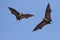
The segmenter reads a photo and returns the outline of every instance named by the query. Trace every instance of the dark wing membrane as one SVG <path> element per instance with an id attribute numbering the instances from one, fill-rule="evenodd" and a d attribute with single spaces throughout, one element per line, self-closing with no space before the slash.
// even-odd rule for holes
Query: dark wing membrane
<path id="1" fill-rule="evenodd" d="M 18 12 L 14 9 L 10 7 L 8 7 L 12 14 L 14 14 L 17 18 L 19 14 L 19 12 Z"/>
<path id="2" fill-rule="evenodd" d="M 45 21 L 43 21 L 37 25 L 33 30 L 34 31 L 39 30 L 37 29 L 42 29 L 43 26 L 49 23 Z"/>
<path id="3" fill-rule="evenodd" d="M 48 5 L 46 9 L 45 16 L 45 18 L 49 20 L 50 22 L 51 20 L 51 10 L 49 2 Z"/>
<path id="4" fill-rule="evenodd" d="M 24 17 L 27 18 L 34 16 L 35 15 L 29 14 L 24 14 Z"/>

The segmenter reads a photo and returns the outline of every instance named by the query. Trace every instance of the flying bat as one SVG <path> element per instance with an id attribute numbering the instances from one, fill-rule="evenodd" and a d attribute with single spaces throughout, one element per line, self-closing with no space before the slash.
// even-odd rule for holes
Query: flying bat
<path id="1" fill-rule="evenodd" d="M 42 29 L 42 27 L 48 24 L 50 24 L 51 20 L 52 22 L 51 17 L 51 11 L 50 4 L 48 3 L 45 13 L 45 18 L 43 18 L 43 21 L 38 24 L 33 30 L 33 32 L 39 30 L 37 29 Z"/>
<path id="2" fill-rule="evenodd" d="M 35 15 L 30 14 L 26 14 L 20 13 L 14 9 L 10 7 L 8 7 L 12 14 L 15 15 L 17 20 L 20 20 L 24 18 L 28 18 L 33 16 Z"/>

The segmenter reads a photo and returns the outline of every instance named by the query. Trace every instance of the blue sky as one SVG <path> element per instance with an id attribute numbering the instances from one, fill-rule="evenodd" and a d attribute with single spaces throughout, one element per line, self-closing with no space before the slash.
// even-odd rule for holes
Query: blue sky
<path id="1" fill-rule="evenodd" d="M 60 40 L 60 24 L 59 26 L 60 22 L 60 17 L 59 19 L 60 15 L 60 1 L 58 0 L 0 0 L 0 40 Z M 34 28 L 35 28 L 37 24 L 41 22 L 44 17 L 45 13 L 45 9 L 46 9 L 48 3 L 50 3 L 52 11 L 51 13 L 52 21 L 51 23 L 53 24 L 49 24 L 43 27 L 42 30 L 37 30 L 39 31 L 32 32 Z M 15 9 L 19 12 L 21 12 L 25 14 L 31 14 L 36 15 L 28 19 L 23 19 L 19 21 L 15 19 L 17 18 L 13 15 L 11 13 L 8 8 L 9 7 L 11 7 Z"/>

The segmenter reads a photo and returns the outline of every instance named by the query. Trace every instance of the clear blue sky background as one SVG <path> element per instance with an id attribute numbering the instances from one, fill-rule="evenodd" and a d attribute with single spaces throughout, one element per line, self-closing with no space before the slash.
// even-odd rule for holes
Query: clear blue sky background
<path id="1" fill-rule="evenodd" d="M 60 1 L 58 0 L 0 0 L 0 40 L 60 40 Z M 34 28 L 35 28 L 37 24 L 41 22 L 44 17 L 45 13 L 45 9 L 46 9 L 48 3 L 50 3 L 52 11 L 51 14 L 52 20 L 51 24 L 52 22 L 52 24 L 47 25 L 42 28 L 42 30 L 37 30 L 39 31 L 32 32 Z M 23 19 L 20 21 L 16 20 L 16 17 L 13 15 L 11 13 L 8 8 L 9 7 L 11 7 L 15 9 L 20 12 L 24 13 L 25 14 L 31 14 L 36 15 L 28 19 Z"/>

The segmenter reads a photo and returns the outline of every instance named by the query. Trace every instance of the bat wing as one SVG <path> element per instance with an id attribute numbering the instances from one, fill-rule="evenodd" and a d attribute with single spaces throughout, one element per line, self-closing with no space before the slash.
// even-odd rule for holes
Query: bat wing
<path id="1" fill-rule="evenodd" d="M 49 21 L 53 21 L 51 19 L 51 11 L 50 4 L 48 3 L 45 14 L 45 18 L 49 20 Z"/>
<path id="2" fill-rule="evenodd" d="M 17 12 L 16 10 L 10 7 L 8 7 L 12 14 L 14 14 L 16 16 L 17 20 L 20 20 L 24 18 L 28 18 L 34 16 L 31 14 L 25 14 Z"/>
<path id="3" fill-rule="evenodd" d="M 47 24 L 50 24 L 51 18 L 51 10 L 49 2 L 48 5 L 46 9 L 45 16 L 45 17 L 42 22 L 37 25 L 34 29 L 33 31 L 35 31 L 39 29 L 42 29 L 43 26 Z"/>
<path id="4" fill-rule="evenodd" d="M 28 18 L 33 16 L 35 15 L 29 14 L 23 14 L 24 18 Z"/>
<path id="5" fill-rule="evenodd" d="M 48 24 L 48 22 L 44 20 L 36 26 L 33 30 L 33 31 L 37 31 L 38 29 L 42 29 L 43 26 L 47 24 Z"/>
<path id="6" fill-rule="evenodd" d="M 15 15 L 17 19 L 19 19 L 19 15 L 21 14 L 14 9 L 10 7 L 8 7 L 11 12 L 11 13 Z"/>

